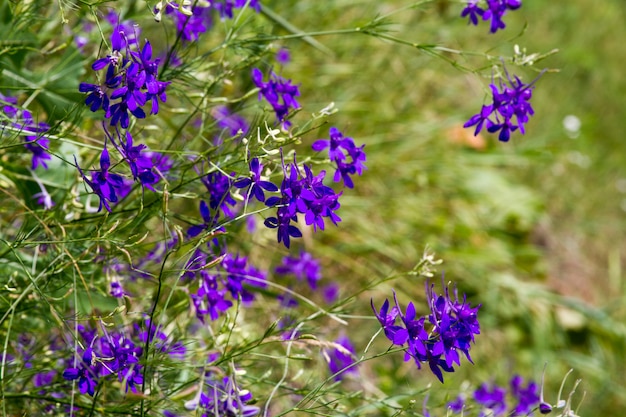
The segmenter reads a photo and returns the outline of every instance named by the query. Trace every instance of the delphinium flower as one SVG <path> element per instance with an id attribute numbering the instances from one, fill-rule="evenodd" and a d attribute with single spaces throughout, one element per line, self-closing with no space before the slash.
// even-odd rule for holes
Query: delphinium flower
<path id="1" fill-rule="evenodd" d="M 246 134 L 249 129 L 249 125 L 243 116 L 232 112 L 225 106 L 216 106 L 211 113 L 217 122 L 218 127 L 225 129 L 230 136 L 235 136 L 239 134 Z"/>
<path id="2" fill-rule="evenodd" d="M 265 201 L 265 195 L 263 190 L 271 192 L 275 192 L 278 191 L 278 187 L 270 181 L 263 180 L 261 177 L 262 165 L 257 158 L 252 158 L 249 163 L 250 173 L 250 177 L 240 177 L 232 184 L 238 189 L 248 188 L 247 195 L 255 197 L 258 201 L 263 202 Z"/>
<path id="3" fill-rule="evenodd" d="M 351 176 L 355 174 L 361 175 L 363 170 L 366 169 L 364 163 L 367 158 L 363 149 L 365 145 L 358 147 L 355 144 L 353 139 L 349 137 L 344 137 L 342 133 L 335 127 L 331 127 L 329 132 L 330 138 L 317 140 L 312 145 L 312 149 L 318 152 L 328 148 L 329 158 L 337 167 L 334 177 L 335 182 L 342 180 L 345 186 L 352 189 L 354 186 Z"/>
<path id="4" fill-rule="evenodd" d="M 110 213 L 111 211 L 110 203 L 115 203 L 127 195 L 130 190 L 130 186 L 125 181 L 123 177 L 118 174 L 113 173 L 109 171 L 111 164 L 109 154 L 105 143 L 100 159 L 100 170 L 92 171 L 91 180 L 86 177 L 75 158 L 75 162 L 80 174 L 84 181 L 100 199 L 98 211 L 102 209 L 103 205 Z"/>
<path id="5" fill-rule="evenodd" d="M 338 338 L 333 344 L 333 347 L 328 349 L 324 349 L 324 355 L 328 363 L 329 369 L 334 376 L 334 381 L 339 381 L 343 379 L 346 374 L 353 374 L 358 372 L 356 367 L 352 365 L 355 363 L 355 349 L 348 337 L 344 335 Z"/>
<path id="6" fill-rule="evenodd" d="M 299 280 L 306 280 L 306 281 L 311 289 L 317 289 L 317 284 L 322 278 L 320 265 L 318 260 L 317 260 L 309 253 L 301 251 L 299 256 L 287 256 L 283 258 L 281 265 L 275 268 L 275 272 L 280 275 L 294 275 Z"/>
<path id="7" fill-rule="evenodd" d="M 222 19 L 232 19 L 233 15 L 234 9 L 241 8 L 248 6 L 258 12 L 260 11 L 260 0 L 220 0 L 212 2 L 213 7 L 218 11 Z"/>
<path id="8" fill-rule="evenodd" d="M 510 391 L 491 382 L 482 384 L 469 395 L 465 393 L 460 394 L 457 398 L 447 404 L 447 408 L 454 413 L 463 414 L 466 409 L 471 408 L 475 408 L 474 404 L 478 405 L 480 410 L 479 417 L 484 417 L 491 416 L 495 417 L 502 416 L 531 416 L 533 411 L 540 403 L 540 398 L 538 394 L 538 388 L 535 382 L 530 380 L 525 388 L 523 385 L 523 378 L 518 375 L 514 375 L 510 382 Z"/>
<path id="9" fill-rule="evenodd" d="M 106 68 L 106 74 L 104 82 L 97 84 L 83 83 L 79 84 L 79 91 L 89 93 L 85 101 L 93 113 L 101 108 L 105 111 L 105 118 L 109 119 L 111 127 L 119 125 L 124 129 L 128 128 L 130 121 L 130 114 L 140 119 L 145 118 L 146 114 L 142 107 L 147 103 L 151 103 L 151 114 L 157 114 L 159 110 L 159 101 L 166 102 L 166 89 L 170 82 L 158 81 L 158 71 L 159 57 L 152 61 L 152 45 L 146 40 L 140 51 L 138 43 L 134 37 L 135 28 L 130 29 L 123 25 L 117 25 L 113 30 L 111 37 L 111 53 L 104 58 L 97 59 L 92 65 L 93 71 L 99 71 Z"/>
<path id="10" fill-rule="evenodd" d="M 148 343 L 153 345 L 156 350 L 166 354 L 175 359 L 181 360 L 185 357 L 187 350 L 185 346 L 179 341 L 175 341 L 163 331 L 162 326 L 153 324 L 149 317 L 144 320 L 141 326 L 137 323 L 134 324 L 134 332 L 142 345 Z"/>
<path id="11" fill-rule="evenodd" d="M 223 258 L 221 266 L 226 274 L 226 280 L 225 285 L 234 300 L 240 299 L 247 304 L 254 300 L 254 295 L 247 287 L 247 285 L 258 287 L 266 287 L 267 274 L 260 270 L 249 264 L 248 259 L 246 256 L 233 255 L 229 253 Z"/>
<path id="12" fill-rule="evenodd" d="M 122 286 L 119 281 L 112 281 L 110 284 L 110 289 L 109 294 L 114 297 L 117 298 L 123 298 L 126 293 L 125 292 Z"/>
<path id="13" fill-rule="evenodd" d="M 276 61 L 280 64 L 283 65 L 287 65 L 291 60 L 291 56 L 289 50 L 285 48 L 280 48 L 277 52 L 275 56 Z"/>
<path id="14" fill-rule="evenodd" d="M 490 29 L 490 33 L 495 33 L 499 30 L 505 28 L 506 26 L 502 19 L 507 10 L 515 10 L 521 7 L 523 1 L 519 0 L 485 0 L 485 6 L 481 7 L 479 4 L 479 0 L 469 0 L 460 17 L 468 17 L 470 24 L 477 25 L 479 17 L 484 21 L 491 20 Z"/>
<path id="15" fill-rule="evenodd" d="M 74 364 L 63 371 L 63 378 L 69 381 L 77 381 L 79 390 L 81 394 L 88 394 L 93 397 L 99 379 L 95 365 L 95 356 L 91 347 L 87 347 L 80 356 L 80 362 L 74 360 Z"/>
<path id="16" fill-rule="evenodd" d="M 418 317 L 415 305 L 410 301 L 404 314 L 394 294 L 395 306 L 389 309 L 390 304 L 387 299 L 378 313 L 372 301 L 372 308 L 384 330 L 386 336 L 394 345 L 405 346 L 405 361 L 413 359 L 418 368 L 427 363 L 435 376 L 443 383 L 443 372 L 454 372 L 454 365 L 460 365 L 459 350 L 471 362 L 469 351 L 475 335 L 481 333 L 477 317 L 477 312 L 480 306 L 471 308 L 465 297 L 460 301 L 456 289 L 452 298 L 447 287 L 444 294 L 438 296 L 427 282 L 426 291 L 430 314 Z M 396 325 L 397 317 L 401 318 L 402 325 Z"/>
<path id="17" fill-rule="evenodd" d="M 165 11 L 166 15 L 171 15 L 174 19 L 177 31 L 183 43 L 189 43 L 198 40 L 201 34 L 205 33 L 212 27 L 211 10 L 211 3 L 204 1 L 198 1 L 193 4 L 191 8 L 181 8 L 179 3 L 170 2 L 166 6 Z"/>
<path id="18" fill-rule="evenodd" d="M 259 94 L 259 99 L 265 98 L 274 109 L 278 122 L 287 130 L 292 124 L 287 120 L 290 110 L 300 109 L 300 106 L 296 99 L 300 94 L 298 86 L 291 84 L 291 80 L 286 80 L 275 73 L 271 72 L 268 82 L 263 82 L 263 74 L 258 68 L 254 68 L 252 72 L 252 78 L 256 86 L 260 89 Z"/>
<path id="19" fill-rule="evenodd" d="M 219 171 L 213 171 L 203 176 L 201 180 L 209 194 L 208 202 L 210 209 L 217 213 L 216 218 L 220 217 L 219 214 L 222 214 L 226 217 L 230 217 L 231 218 L 235 216 L 235 207 L 237 202 L 230 193 L 231 187 L 233 184 L 231 177 Z"/>
<path id="20" fill-rule="evenodd" d="M 291 222 L 297 222 L 297 213 L 304 214 L 305 223 L 313 226 L 314 230 L 320 229 L 324 231 L 325 219 L 329 219 L 335 225 L 342 220 L 335 212 L 340 208 L 339 199 L 341 193 L 337 194 L 333 189 L 323 184 L 325 171 L 321 171 L 318 175 L 314 176 L 309 166 L 303 165 L 304 176 L 294 156 L 294 161 L 289 166 L 289 174 L 283 160 L 283 173 L 284 177 L 280 187 L 281 197 L 272 196 L 266 200 L 266 206 L 271 207 L 277 207 L 276 216 L 268 217 L 264 222 L 267 227 L 277 229 L 278 243 L 282 242 L 288 249 L 290 245 L 290 237 L 302 237 L 300 230 Z"/>
<path id="21" fill-rule="evenodd" d="M 0 93 L 0 103 L 3 104 L 2 109 L 3 116 L 0 122 L 0 127 L 10 126 L 11 130 L 24 138 L 24 147 L 32 153 L 32 158 L 31 169 L 35 170 L 40 166 L 47 170 L 47 161 L 51 159 L 49 152 L 49 139 L 41 135 L 49 131 L 50 127 L 46 122 L 35 122 L 31 112 L 27 110 L 20 109 L 17 105 L 18 99 L 15 97 L 5 96 Z"/>
<path id="22" fill-rule="evenodd" d="M 492 103 L 488 105 L 483 105 L 480 112 L 469 119 L 464 125 L 464 127 L 471 127 L 476 125 L 474 135 L 478 135 L 485 125 L 489 133 L 494 133 L 499 131 L 499 140 L 505 142 L 510 139 L 511 133 L 519 129 L 520 133 L 525 134 L 525 125 L 534 113 L 530 101 L 534 87 L 534 81 L 528 84 L 524 83 L 515 75 L 515 82 L 509 78 L 507 73 L 508 84 L 501 82 L 499 86 L 493 83 L 490 86 L 492 97 Z"/>
<path id="23" fill-rule="evenodd" d="M 186 403 L 186 408 L 190 410 L 195 410 L 200 408 L 202 411 L 201 417 L 224 417 L 229 416 L 236 417 L 252 417 L 256 415 L 260 412 L 259 408 L 248 404 L 253 398 L 251 392 L 238 387 L 233 377 L 225 376 L 221 378 L 208 372 L 204 382 L 205 387 L 200 391 L 200 395 L 195 399 Z"/>

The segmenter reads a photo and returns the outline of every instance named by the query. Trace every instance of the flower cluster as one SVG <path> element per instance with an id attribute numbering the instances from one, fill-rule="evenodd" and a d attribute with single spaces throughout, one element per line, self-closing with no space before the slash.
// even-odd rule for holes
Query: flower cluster
<path id="1" fill-rule="evenodd" d="M 115 127 L 115 136 L 110 133 L 104 125 L 105 142 L 100 159 L 100 170 L 93 171 L 89 180 L 75 159 L 76 165 L 83 180 L 100 199 L 98 211 L 105 207 L 108 211 L 112 211 L 109 203 L 116 203 L 130 192 L 132 182 L 121 175 L 110 171 L 111 165 L 110 155 L 106 145 L 110 142 L 128 165 L 134 181 L 153 191 L 154 185 L 158 183 L 163 172 L 171 167 L 172 162 L 167 156 L 148 151 L 144 144 L 135 145 L 132 135 L 127 130 L 124 135 Z"/>
<path id="2" fill-rule="evenodd" d="M 79 390 L 83 394 L 93 395 L 100 379 L 112 374 L 117 374 L 119 381 L 124 383 L 126 393 L 129 389 L 136 394 L 137 388 L 143 383 L 142 368 L 139 359 L 144 351 L 121 332 L 99 337 L 94 333 L 84 332 L 82 336 L 90 336 L 91 340 L 85 340 L 85 347 L 79 357 L 74 359 L 69 366 L 63 373 L 64 380 L 77 381 Z"/>
<path id="3" fill-rule="evenodd" d="M 486 0 L 486 8 L 479 6 L 479 0 L 470 0 L 461 13 L 461 17 L 468 17 L 471 24 L 476 25 L 478 24 L 479 16 L 484 21 L 491 20 L 490 29 L 490 33 L 495 33 L 499 30 L 505 28 L 506 26 L 502 19 L 507 10 L 515 10 L 521 7 L 523 1 L 519 0 Z"/>
<path id="4" fill-rule="evenodd" d="M 315 289 L 317 288 L 317 284 L 322 278 L 320 265 L 318 260 L 316 259 L 309 253 L 303 251 L 297 256 L 287 256 L 283 258 L 281 265 L 275 268 L 275 272 L 280 275 L 294 275 L 299 281 L 306 280 L 310 288 Z"/>
<path id="5" fill-rule="evenodd" d="M 240 300 L 246 304 L 251 303 L 255 297 L 248 287 L 264 287 L 267 276 L 265 272 L 249 265 L 247 257 L 227 253 L 221 257 L 219 265 L 209 272 L 207 265 L 211 264 L 210 257 L 202 251 L 196 251 L 186 268 L 185 279 L 192 279 L 199 276 L 197 292 L 191 294 L 191 299 L 195 309 L 197 317 L 203 322 L 207 314 L 211 320 L 216 320 L 221 313 L 229 309 L 233 304 L 232 300 Z"/>
<path id="6" fill-rule="evenodd" d="M 340 381 L 348 374 L 354 374 L 358 372 L 357 368 L 354 366 L 355 362 L 355 350 L 348 336 L 342 335 L 332 344 L 332 348 L 324 350 L 323 354 L 328 364 L 330 372 L 334 375 L 334 381 Z"/>
<path id="7" fill-rule="evenodd" d="M 487 416 L 531 416 L 533 411 L 540 403 L 540 399 L 538 391 L 539 388 L 534 381 L 529 381 L 524 387 L 524 380 L 520 375 L 515 375 L 510 382 L 509 398 L 507 398 L 507 389 L 493 384 L 484 383 L 477 389 L 473 393 L 471 397 L 461 394 L 454 400 L 447 404 L 447 408 L 454 413 L 462 414 L 469 404 L 474 403 L 480 407 L 480 417 Z"/>
<path id="8" fill-rule="evenodd" d="M 188 410 L 196 410 L 199 408 L 203 410 L 202 417 L 216 417 L 229 416 L 252 417 L 256 415 L 260 412 L 260 408 L 248 404 L 254 399 L 250 391 L 241 389 L 236 383 L 234 378 L 229 376 L 225 376 L 221 378 L 217 377 L 209 372 L 204 383 L 206 390 L 200 390 L 198 395 L 195 399 L 188 401 L 185 405 Z M 174 414 L 168 412 L 167 416 L 174 416 Z"/>
<path id="9" fill-rule="evenodd" d="M 469 119 L 464 125 L 465 128 L 475 126 L 474 136 L 476 135 L 486 126 L 487 130 L 491 133 L 499 132 L 499 140 L 505 142 L 509 140 L 512 132 L 518 129 L 523 135 L 525 132 L 525 125 L 534 113 L 534 111 L 530 103 L 534 86 L 534 81 L 528 84 L 524 83 L 515 75 L 515 81 L 509 80 L 509 85 L 501 82 L 499 86 L 492 83 L 490 87 L 492 95 L 492 103 L 488 105 L 483 105 L 480 112 Z"/>
<path id="10" fill-rule="evenodd" d="M 277 229 L 277 239 L 289 249 L 291 237 L 297 238 L 302 236 L 301 231 L 293 223 L 297 223 L 297 213 L 304 214 L 305 223 L 313 226 L 314 230 L 320 229 L 324 231 L 325 219 L 329 219 L 335 225 L 342 220 L 335 212 L 340 208 L 339 199 L 341 192 L 337 193 L 331 188 L 323 184 L 326 171 L 322 171 L 317 175 L 313 175 L 310 167 L 304 164 L 302 173 L 294 155 L 294 161 L 289 166 L 289 172 L 283 161 L 283 171 L 284 177 L 280 187 L 281 197 L 273 196 L 266 200 L 266 207 L 276 207 L 277 211 L 275 216 L 268 217 L 264 222 L 267 227 Z"/>
<path id="11" fill-rule="evenodd" d="M 366 155 L 363 149 L 365 145 L 358 147 L 355 144 L 353 139 L 349 137 L 344 137 L 342 133 L 335 127 L 330 127 L 330 138 L 317 140 L 312 145 L 312 149 L 318 152 L 328 148 L 329 158 L 337 167 L 333 178 L 336 183 L 342 180 L 345 186 L 352 189 L 354 186 L 351 176 L 355 174 L 361 175 L 363 170 L 366 169 L 364 163 L 366 159 Z"/>
<path id="12" fill-rule="evenodd" d="M 0 120 L 0 127 L 3 130 L 10 126 L 12 132 L 16 133 L 24 138 L 24 147 L 32 153 L 32 158 L 31 169 L 34 170 L 40 166 L 47 170 L 47 161 L 52 158 L 48 152 L 49 148 L 49 139 L 41 136 L 51 128 L 46 122 L 35 122 L 30 111 L 17 107 L 17 97 L 4 96 L 0 92 L 0 103 L 3 117 Z"/>
<path id="13" fill-rule="evenodd" d="M 480 333 L 480 328 L 476 313 L 481 306 L 471 307 L 464 296 L 461 302 L 455 289 L 453 299 L 450 295 L 449 288 L 445 289 L 445 294 L 437 295 L 434 291 L 434 286 L 427 283 L 426 290 L 430 313 L 426 316 L 418 317 L 414 304 L 410 301 L 404 314 L 394 294 L 395 306 L 389 309 L 390 303 L 386 300 L 378 313 L 375 308 L 372 299 L 372 308 L 384 330 L 386 337 L 395 345 L 402 346 L 406 345 L 405 361 L 413 359 L 419 369 L 423 363 L 428 363 L 431 370 L 438 379 L 443 382 L 442 370 L 448 372 L 454 372 L 453 364 L 460 365 L 460 358 L 459 351 L 463 353 L 470 362 L 472 362 L 469 351 L 475 335 Z M 396 320 L 399 315 L 401 319 L 401 325 L 396 325 Z M 425 324 L 428 319 L 429 325 Z"/>
<path id="14" fill-rule="evenodd" d="M 286 80 L 275 73 L 271 72 L 268 82 L 263 82 L 263 74 L 258 68 L 254 68 L 252 72 L 252 78 L 256 86 L 260 89 L 259 94 L 259 101 L 264 97 L 274 109 L 277 119 L 287 130 L 291 125 L 287 118 L 291 109 L 299 109 L 300 106 L 296 99 L 300 94 L 298 86 L 291 84 L 291 80 Z"/>
<path id="15" fill-rule="evenodd" d="M 146 41 L 140 52 L 137 42 L 132 42 L 130 35 L 125 27 L 121 25 L 114 28 L 111 38 L 111 54 L 97 60 L 91 65 L 94 71 L 106 70 L 104 82 L 96 84 L 84 83 L 79 84 L 79 91 L 88 93 L 85 102 L 93 113 L 102 108 L 111 126 L 119 125 L 125 129 L 129 127 L 131 114 L 141 120 L 147 116 L 143 108 L 146 103 L 151 102 L 150 114 L 157 114 L 159 110 L 159 101 L 166 102 L 166 89 L 170 82 L 158 81 L 158 67 L 160 59 L 152 59 L 152 48 L 150 42 Z"/>

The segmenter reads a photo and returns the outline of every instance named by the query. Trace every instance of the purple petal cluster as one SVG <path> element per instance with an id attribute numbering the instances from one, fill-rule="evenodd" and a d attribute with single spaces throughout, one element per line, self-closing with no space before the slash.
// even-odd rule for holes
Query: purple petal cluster
<path id="1" fill-rule="evenodd" d="M 75 158 L 75 162 L 80 174 L 84 181 L 100 199 L 98 211 L 102 210 L 103 205 L 107 211 L 111 212 L 111 207 L 108 203 L 115 203 L 126 196 L 130 191 L 130 184 L 124 180 L 124 178 L 118 174 L 113 173 L 108 170 L 111 166 L 109 153 L 105 144 L 100 159 L 100 170 L 93 171 L 91 175 L 91 179 L 88 178 L 80 167 Z"/>
<path id="2" fill-rule="evenodd" d="M 406 346 L 405 361 L 413 359 L 419 369 L 426 362 L 435 376 L 443 383 L 443 372 L 454 372 L 454 365 L 460 365 L 460 351 L 471 362 L 469 351 L 471 345 L 474 341 L 474 335 L 479 334 L 480 330 L 477 315 L 480 305 L 472 308 L 465 298 L 461 302 L 455 290 L 453 299 L 446 287 L 445 294 L 437 295 L 431 286 L 427 285 L 426 292 L 431 314 L 424 316 L 417 316 L 415 305 L 410 301 L 404 314 L 394 294 L 395 306 L 390 309 L 388 299 L 377 313 L 372 300 L 372 308 L 384 330 L 386 337 L 395 345 Z M 401 318 L 401 324 L 396 325 L 397 317 Z"/>
<path id="3" fill-rule="evenodd" d="M 151 107 L 150 114 L 157 114 L 159 110 L 159 101 L 166 102 L 166 89 L 170 82 L 158 81 L 158 67 L 160 58 L 152 59 L 152 46 L 147 39 L 141 51 L 135 39 L 131 35 L 135 31 L 128 33 L 129 29 L 123 25 L 119 25 L 114 28 L 111 38 L 112 51 L 110 55 L 96 60 L 91 66 L 94 71 L 106 70 L 104 82 L 97 84 L 83 83 L 79 84 L 79 91 L 88 93 L 85 102 L 93 113 L 102 108 L 111 126 L 120 125 L 124 130 L 128 128 L 131 114 L 141 120 L 147 116 L 142 107 L 149 102 Z"/>
<path id="4" fill-rule="evenodd" d="M 24 147 L 32 153 L 32 158 L 31 169 L 34 170 L 40 166 L 47 170 L 47 161 L 51 159 L 49 152 L 49 139 L 41 136 L 51 128 L 46 122 L 35 122 L 31 112 L 27 110 L 23 110 L 17 107 L 17 97 L 4 96 L 0 92 L 0 105 L 2 105 L 1 111 L 8 121 L 4 118 L 0 123 L 0 128 L 7 126 L 11 127 L 15 131 L 24 138 Z"/>
<path id="5" fill-rule="evenodd" d="M 263 202 L 265 201 L 265 195 L 263 190 L 270 192 L 274 192 L 278 191 L 278 187 L 270 181 L 266 181 L 261 178 L 262 165 L 257 158 L 252 158 L 249 163 L 250 173 L 250 177 L 241 177 L 236 180 L 233 185 L 237 188 L 242 189 L 247 188 L 247 194 L 251 197 L 255 197 L 258 201 Z"/>
<path id="6" fill-rule="evenodd" d="M 291 84 L 291 80 L 286 80 L 275 73 L 271 72 L 268 82 L 263 82 L 263 74 L 258 68 L 254 68 L 252 72 L 252 79 L 256 86 L 260 89 L 259 94 L 259 101 L 263 98 L 273 107 L 278 121 L 282 124 L 283 128 L 287 129 L 292 125 L 287 119 L 290 110 L 300 109 L 300 106 L 296 99 L 300 94 L 298 86 Z"/>
<path id="7" fill-rule="evenodd" d="M 241 133 L 246 134 L 249 129 L 249 125 L 245 119 L 240 115 L 233 113 L 225 106 L 217 106 L 212 113 L 212 115 L 216 120 L 219 127 L 226 130 L 230 136 L 235 136 Z"/>
<path id="8" fill-rule="evenodd" d="M 490 87 L 492 94 L 492 103 L 488 105 L 483 105 L 480 112 L 469 119 L 464 125 L 465 128 L 475 126 L 474 135 L 477 135 L 485 126 L 490 133 L 495 133 L 499 131 L 499 140 L 505 142 L 509 140 L 512 132 L 519 130 L 523 135 L 525 132 L 525 125 L 528 121 L 530 116 L 534 115 L 534 111 L 529 101 L 532 97 L 533 83 L 525 84 L 516 76 L 515 81 L 509 80 L 509 85 L 502 83 L 498 86 L 492 83 Z"/>
<path id="9" fill-rule="evenodd" d="M 188 410 L 195 410 L 199 408 L 203 410 L 202 417 L 236 416 L 245 417 L 253 417 L 260 413 L 260 408 L 248 404 L 254 399 L 250 391 L 242 389 L 236 385 L 234 378 L 227 376 L 220 378 L 210 374 L 205 383 L 205 390 L 202 391 L 198 399 L 187 403 Z"/>
<path id="10" fill-rule="evenodd" d="M 116 333 L 100 336 L 90 335 L 91 339 L 80 355 L 80 359 L 75 358 L 63 373 L 64 379 L 71 381 L 77 380 L 80 393 L 93 396 L 97 385 L 101 379 L 112 374 L 117 375 L 119 381 L 124 383 L 126 392 L 131 391 L 137 394 L 137 389 L 143 383 L 142 368 L 139 360 L 144 350 L 122 333 Z"/>
<path id="11" fill-rule="evenodd" d="M 226 217 L 234 217 L 236 213 L 234 209 L 237 203 L 231 195 L 230 190 L 233 183 L 231 177 L 219 171 L 214 171 L 203 176 L 201 180 L 209 194 L 208 203 L 209 201 L 209 208 L 215 212 L 216 220 L 222 214 Z"/>
<path id="12" fill-rule="evenodd" d="M 325 219 L 329 219 L 335 225 L 342 220 L 335 212 L 340 208 L 339 199 L 342 193 L 337 193 L 331 188 L 323 184 L 326 171 L 322 171 L 317 175 L 313 175 L 310 167 L 304 163 L 302 172 L 294 156 L 294 162 L 290 164 L 288 170 L 283 161 L 283 171 L 284 177 L 280 187 L 281 197 L 273 196 L 269 198 L 265 202 L 268 207 L 276 207 L 277 211 L 275 216 L 268 217 L 264 223 L 267 227 L 277 229 L 277 238 L 279 243 L 282 242 L 288 249 L 290 245 L 290 239 L 303 236 L 301 232 L 293 223 L 297 223 L 297 213 L 303 213 L 306 225 L 313 225 L 314 230 L 320 229 L 324 231 Z"/>
<path id="13" fill-rule="evenodd" d="M 349 137 L 344 137 L 342 133 L 335 127 L 330 127 L 330 139 L 322 139 L 315 141 L 312 145 L 312 149 L 319 152 L 327 148 L 331 162 L 335 163 L 337 167 L 333 178 L 336 183 L 342 180 L 345 186 L 352 189 L 354 186 L 351 176 L 355 174 L 361 175 L 363 170 L 366 169 L 364 163 L 367 158 L 363 149 L 365 145 L 358 147 L 354 144 L 354 140 Z"/>
<path id="14" fill-rule="evenodd" d="M 469 0 L 460 17 L 467 17 L 472 25 L 477 25 L 480 17 L 483 21 L 491 20 L 490 25 L 490 32 L 495 33 L 499 30 L 507 27 L 503 21 L 503 17 L 508 10 L 515 10 L 521 7 L 523 1 L 519 0 L 485 0 L 486 5 L 481 7 L 479 4 L 479 0 Z"/>
<path id="15" fill-rule="evenodd" d="M 327 360 L 330 372 L 334 375 L 334 380 L 339 381 L 343 379 L 346 374 L 353 374 L 358 372 L 356 367 L 352 365 L 355 363 L 355 349 L 348 337 L 344 335 L 339 337 L 334 343 L 335 347 L 331 349 L 325 349 L 324 354 Z"/>
<path id="16" fill-rule="evenodd" d="M 209 256 L 198 250 L 186 268 L 185 279 L 199 278 L 197 291 L 191 295 L 192 302 L 196 311 L 196 315 L 203 323 L 207 314 L 211 320 L 215 320 L 233 305 L 233 301 L 240 300 L 247 305 L 255 299 L 254 294 L 249 287 L 264 287 L 267 276 L 266 272 L 260 270 L 249 264 L 247 257 L 227 253 L 222 258 L 220 263 L 210 271 L 207 265 L 211 262 Z"/>
<path id="17" fill-rule="evenodd" d="M 281 264 L 275 268 L 275 272 L 280 275 L 294 275 L 299 281 L 306 280 L 311 289 L 316 289 L 318 284 L 322 277 L 319 261 L 313 257 L 310 253 L 302 251 L 298 256 L 288 256 L 284 257 Z"/>
<path id="18" fill-rule="evenodd" d="M 191 9 L 191 16 L 180 11 L 178 5 L 175 3 L 169 3 L 166 7 L 165 11 L 167 15 L 171 15 L 175 21 L 176 29 L 183 43 L 189 43 L 198 40 L 200 35 L 208 31 L 212 27 L 211 11 L 211 7 L 198 4 L 194 5 Z"/>
<path id="19" fill-rule="evenodd" d="M 507 393 L 507 388 L 498 386 L 492 383 L 484 383 L 477 389 L 473 393 L 471 400 L 480 407 L 479 417 L 484 417 L 491 416 L 495 417 L 502 416 L 532 416 L 534 409 L 538 406 L 540 401 L 537 384 L 531 380 L 524 387 L 524 381 L 522 377 L 518 375 L 514 375 L 510 382 L 510 388 Z M 459 395 L 454 401 L 450 402 L 447 406 L 452 412 L 460 414 L 468 407 L 469 399 Z"/>
<path id="20" fill-rule="evenodd" d="M 261 5 L 260 4 L 260 0 L 221 0 L 212 2 L 213 7 L 218 11 L 222 19 L 232 19 L 234 15 L 233 16 L 234 9 L 246 7 L 246 5 L 253 9 L 257 12 L 260 12 Z"/>

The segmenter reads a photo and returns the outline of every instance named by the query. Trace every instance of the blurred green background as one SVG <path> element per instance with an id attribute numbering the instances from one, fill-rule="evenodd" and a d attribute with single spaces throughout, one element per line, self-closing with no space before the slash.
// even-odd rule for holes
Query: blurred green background
<path id="1" fill-rule="evenodd" d="M 481 302 L 482 333 L 473 352 L 476 366 L 466 365 L 448 378 L 444 387 L 454 396 L 462 380 L 491 380 L 504 385 L 515 372 L 539 380 L 544 363 L 548 362 L 546 400 L 553 403 L 563 375 L 572 367 L 576 378 L 583 378 L 575 403 L 587 392 L 580 415 L 619 415 L 626 407 L 625 288 L 622 270 L 626 253 L 624 242 L 626 199 L 625 145 L 622 126 L 626 115 L 624 64 L 626 57 L 625 1 L 574 0 L 568 3 L 525 1 L 522 8 L 505 16 L 507 29 L 491 36 L 486 23 L 470 27 L 459 17 L 463 2 L 438 1 L 392 15 L 388 33 L 401 39 L 479 53 L 475 55 L 445 55 L 477 73 L 461 71 L 448 63 L 409 47 L 363 35 L 318 37 L 318 41 L 333 51 L 331 56 L 297 40 L 283 44 L 292 51 L 293 62 L 283 70 L 286 77 L 298 74 L 307 114 L 334 102 L 340 111 L 333 121 L 347 135 L 366 145 L 368 171 L 356 183 L 356 189 L 342 196 L 342 225 L 323 238 L 332 252 L 313 242 L 311 250 L 332 259 L 325 274 L 355 290 L 375 277 L 412 268 L 428 244 L 444 262 L 440 270 L 476 303 Z M 461 125 L 478 110 L 486 97 L 492 66 L 480 53 L 511 58 L 516 44 L 528 54 L 560 51 L 535 65 L 534 69 L 508 65 L 508 69 L 529 83 L 544 68 L 552 69 L 537 81 L 532 102 L 537 113 L 528 124 L 526 136 L 516 133 L 508 144 L 488 134 L 477 140 Z M 323 2 L 299 2 L 278 12 L 305 32 L 327 27 L 349 28 L 363 25 L 369 18 L 406 6 L 406 1 L 336 1 L 331 9 Z M 411 276 L 393 281 L 362 297 L 383 300 L 395 287 L 403 304 L 423 298 L 423 279 Z M 392 393 L 398 385 L 417 387 L 433 378 L 398 362 L 381 388 Z"/>

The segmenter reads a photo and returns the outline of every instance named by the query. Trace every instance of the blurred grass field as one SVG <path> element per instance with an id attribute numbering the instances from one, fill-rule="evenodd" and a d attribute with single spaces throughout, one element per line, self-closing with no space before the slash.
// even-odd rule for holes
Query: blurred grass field
<path id="1" fill-rule="evenodd" d="M 405 46 L 363 36 L 329 36 L 316 39 L 335 53 L 331 56 L 297 40 L 286 44 L 295 60 L 284 72 L 301 75 L 303 96 L 318 98 L 318 108 L 306 108 L 305 112 L 317 111 L 333 100 L 341 111 L 334 119 L 347 135 L 367 144 L 368 170 L 358 183 L 355 191 L 342 197 L 344 223 L 325 239 L 335 251 L 321 254 L 333 260 L 325 273 L 355 289 L 375 277 L 412 268 L 427 244 L 445 261 L 440 269 L 476 302 L 481 302 L 483 332 L 476 347 L 475 366 L 466 366 L 447 379 L 451 397 L 463 379 L 486 380 L 498 375 L 501 384 L 515 372 L 538 379 L 547 361 L 547 391 L 556 394 L 561 378 L 570 367 L 587 393 L 580 415 L 618 415 L 626 408 L 625 287 L 622 271 L 626 254 L 624 241 L 626 201 L 626 144 L 623 140 L 626 79 L 623 74 L 626 2 L 578 0 L 566 4 L 527 1 L 519 11 L 506 15 L 507 30 L 490 36 L 487 26 L 471 27 L 458 17 L 462 5 L 455 2 L 436 2 L 394 15 L 389 29 L 394 36 L 413 42 L 425 42 L 466 51 L 511 56 L 516 43 L 530 54 L 560 50 L 534 67 L 555 69 L 538 79 L 532 102 L 536 112 L 524 136 L 517 134 L 506 144 L 489 135 L 476 139 L 460 126 L 481 107 L 490 76 L 489 63 L 478 55 L 447 56 L 466 68 L 481 69 L 480 75 L 461 71 L 448 63 Z M 331 11 L 323 4 L 301 3 L 279 12 L 304 32 L 330 26 L 345 28 L 359 26 L 375 15 L 388 13 L 406 2 L 336 1 Z M 397 385 L 418 385 L 423 376 L 408 365 L 388 373 L 387 393 Z M 413 276 L 389 283 L 405 300 L 421 298 L 423 281 Z M 563 122 L 569 114 L 580 120 L 580 131 L 567 131 Z M 528 83 L 538 71 L 509 66 Z M 366 293 L 363 302 L 371 296 L 382 299 L 387 293 Z"/>

